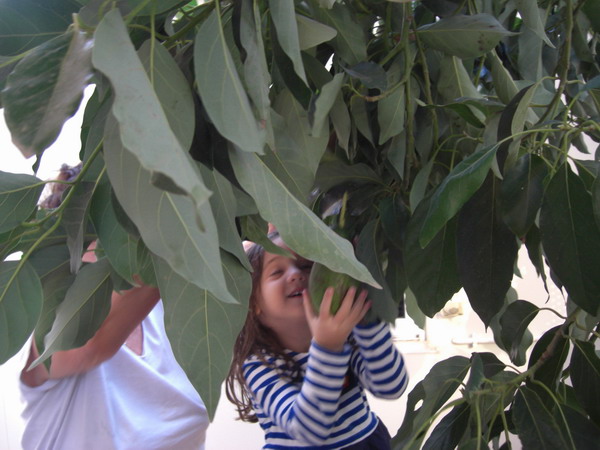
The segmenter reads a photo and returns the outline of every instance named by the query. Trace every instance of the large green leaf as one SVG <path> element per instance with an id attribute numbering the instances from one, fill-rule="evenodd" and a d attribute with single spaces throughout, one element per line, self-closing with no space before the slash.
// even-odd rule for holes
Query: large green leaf
<path id="1" fill-rule="evenodd" d="M 175 357 L 202 398 L 212 419 L 219 400 L 221 385 L 227 374 L 231 361 L 235 340 L 245 319 L 247 311 L 247 300 L 250 296 L 251 284 L 249 273 L 232 256 L 222 252 L 223 271 L 226 275 L 228 288 L 240 300 L 242 304 L 230 304 L 224 303 L 207 291 L 199 288 L 183 279 L 172 270 L 167 263 L 159 258 L 154 258 L 159 286 L 165 307 L 165 326 Z"/>
<path id="2" fill-rule="evenodd" d="M 105 180 L 99 184 L 94 193 L 90 206 L 90 217 L 98 236 L 99 242 L 114 270 L 122 277 L 126 280 L 131 283 L 135 281 L 133 277 L 137 272 L 137 241 L 139 240 L 127 232 L 120 224 L 114 209 L 111 194 L 112 190 L 109 181 Z"/>
<path id="3" fill-rule="evenodd" d="M 519 90 L 508 70 L 504 66 L 496 51 L 491 51 L 487 57 L 490 62 L 492 76 L 494 80 L 494 86 L 496 93 L 501 101 L 507 105 L 516 94 L 517 94 Z"/>
<path id="4" fill-rule="evenodd" d="M 64 32 L 71 23 L 73 14 L 79 10 L 80 6 L 75 0 L 3 0 L 0 4 L 0 55 L 17 55 L 38 46 Z"/>
<path id="5" fill-rule="evenodd" d="M 35 210 L 44 185 L 42 181 L 33 176 L 25 174 L 17 174 L 0 171 L 0 233 L 8 232 L 29 218 L 33 214 Z"/>
<path id="6" fill-rule="evenodd" d="M 260 128 L 251 109 L 247 95 L 240 80 L 227 44 L 217 11 L 215 11 L 201 26 L 196 35 L 194 46 L 194 65 L 197 88 L 205 108 L 211 120 L 222 135 L 245 151 L 262 153 L 265 142 L 265 134 Z"/>
<path id="7" fill-rule="evenodd" d="M 516 164 L 506 170 L 504 179 L 501 185 L 501 207 L 503 219 L 507 226 L 519 237 L 525 236 L 534 222 L 540 207 L 544 191 L 543 182 L 547 172 L 547 167 L 543 160 L 536 155 L 528 153 L 517 160 Z"/>
<path id="8" fill-rule="evenodd" d="M 96 332 L 105 319 L 110 309 L 113 286 L 111 278 L 111 268 L 107 258 L 102 258 L 95 263 L 86 265 L 78 272 L 74 281 L 67 291 L 64 300 L 56 310 L 56 318 L 51 330 L 44 338 L 45 350 L 34 362 L 32 366 L 37 365 L 51 356 L 53 352 L 79 347 L 85 344 Z"/>
<path id="9" fill-rule="evenodd" d="M 516 6 L 523 20 L 524 25 L 536 34 L 547 46 L 555 47 L 547 35 L 545 29 L 545 11 L 539 8 L 537 0 L 515 0 Z"/>
<path id="10" fill-rule="evenodd" d="M 441 57 L 439 64 L 440 64 L 439 78 L 435 86 L 446 102 L 451 102 L 456 99 L 465 97 L 472 98 L 482 98 L 481 94 L 474 85 L 462 61 L 458 58 L 454 56 L 448 56 L 446 55 Z"/>
<path id="11" fill-rule="evenodd" d="M 367 269 L 355 258 L 352 245 L 329 228 L 303 204 L 296 199 L 257 155 L 232 149 L 229 154 L 237 178 L 241 185 L 254 199 L 263 217 L 268 221 L 274 224 L 288 246 L 297 253 L 313 261 L 322 263 L 337 272 L 345 273 L 358 280 L 374 286 L 379 286 Z"/>
<path id="12" fill-rule="evenodd" d="M 509 305 L 500 318 L 501 332 L 501 338 L 504 344 L 504 348 L 510 349 L 509 354 L 512 361 L 515 362 L 524 335 L 528 326 L 535 317 L 540 309 L 531 303 L 524 300 L 517 300 Z"/>
<path id="13" fill-rule="evenodd" d="M 293 0 L 269 0 L 269 9 L 277 35 L 277 39 L 281 47 L 291 61 L 298 77 L 308 84 L 302 61 L 295 10 Z"/>
<path id="14" fill-rule="evenodd" d="M 459 15 L 443 18 L 434 23 L 422 26 L 417 31 L 420 39 L 433 48 L 463 59 L 476 57 L 485 54 L 494 48 L 502 38 L 515 34 L 505 29 L 494 16 L 487 14 L 476 14 L 474 15 Z"/>
<path id="15" fill-rule="evenodd" d="M 423 450 L 451 450 L 455 449 L 468 427 L 468 422 L 471 412 L 471 406 L 467 403 L 463 403 L 453 408 L 448 414 L 444 416 L 437 426 L 436 426 L 423 446 Z"/>
<path id="16" fill-rule="evenodd" d="M 515 237 L 501 220 L 496 207 L 498 187 L 498 180 L 490 174 L 480 188 L 464 206 L 459 215 L 457 231 L 457 253 L 460 278 L 471 305 L 487 327 L 490 321 L 502 308 L 506 294 L 511 285 L 514 265 L 517 257 L 518 247 Z"/>
<path id="17" fill-rule="evenodd" d="M 424 222 L 420 233 L 419 242 L 422 247 L 427 245 L 445 224 L 449 220 L 457 214 L 460 209 L 482 185 L 488 173 L 495 155 L 497 146 L 482 148 L 460 162 L 440 184 L 433 195 L 427 216 Z"/>
<path id="18" fill-rule="evenodd" d="M 534 377 L 535 382 L 531 379 L 527 379 L 527 386 L 536 392 L 547 406 L 552 407 L 554 402 L 553 398 L 549 395 L 548 390 L 540 386 L 538 382 L 542 383 L 552 392 L 557 390 L 558 383 L 562 375 L 564 363 L 570 350 L 569 340 L 561 334 L 557 338 L 557 333 L 562 333 L 558 325 L 546 331 L 539 339 L 532 350 L 529 359 L 528 368 L 537 363 L 543 356 L 544 362 L 536 371 Z M 555 339 L 555 343 L 549 354 L 548 351 L 550 344 Z"/>
<path id="19" fill-rule="evenodd" d="M 285 159 L 293 159 L 297 160 L 306 167 L 313 176 L 316 172 L 328 142 L 329 137 L 328 134 L 320 136 L 313 136 L 307 113 L 288 91 L 283 91 L 277 98 L 274 103 L 274 110 L 285 119 L 286 134 L 291 140 L 290 144 L 295 147 L 287 149 Z M 283 132 L 280 128 L 279 135 Z M 292 152 L 296 154 L 293 157 Z"/>
<path id="20" fill-rule="evenodd" d="M 337 34 L 330 42 L 344 63 L 351 66 L 363 61 L 368 61 L 367 52 L 366 39 L 363 30 L 358 22 L 350 15 L 350 9 L 337 3 L 330 9 L 326 9 L 314 7 L 314 16 L 318 21 L 327 25 L 336 30 Z M 314 0 L 310 1 L 314 4 Z"/>
<path id="21" fill-rule="evenodd" d="M 392 292 L 385 279 L 382 261 L 383 247 L 379 229 L 379 224 L 373 220 L 366 224 L 363 228 L 358 238 L 358 242 L 356 248 L 356 256 L 369 270 L 375 279 L 383 288 L 377 289 L 371 286 L 367 287 L 372 304 L 367 316 L 374 316 L 383 321 L 393 323 L 398 316 L 398 304 L 401 299 L 393 297 Z"/>
<path id="22" fill-rule="evenodd" d="M 312 99 L 309 110 L 310 114 L 309 117 L 312 127 L 312 135 L 315 136 L 329 135 L 328 116 L 340 92 L 344 80 L 344 76 L 341 72 L 334 76 L 332 80 L 322 86 L 318 95 Z"/>
<path id="23" fill-rule="evenodd" d="M 548 263 L 554 273 L 561 281 L 574 302 L 592 315 L 596 315 L 600 304 L 600 258 L 600 231 L 596 225 L 590 195 L 586 190 L 580 178 L 572 172 L 568 164 L 564 164 L 557 171 L 548 185 L 540 213 L 540 227 L 542 242 Z"/>
<path id="24" fill-rule="evenodd" d="M 199 173 L 187 151 L 190 143 L 194 125 L 191 101 L 191 93 L 184 78 L 166 49 L 158 45 L 154 46 L 154 65 L 149 72 L 149 78 L 130 40 L 119 12 L 115 9 L 104 17 L 95 32 L 95 42 L 92 60 L 95 67 L 110 79 L 114 90 L 114 100 L 112 111 L 118 122 L 121 143 L 134 154 L 144 168 L 152 173 L 153 177 L 163 188 L 180 193 L 188 193 L 199 208 L 207 201 L 210 193 L 203 184 Z M 190 131 L 184 132 L 182 124 L 186 124 Z M 181 104 L 174 105 L 173 100 L 178 100 Z"/>
<path id="25" fill-rule="evenodd" d="M 43 297 L 42 288 L 39 277 L 34 269 L 28 262 L 10 261 L 2 261 L 0 265 L 0 364 L 4 363 L 21 349 L 33 330 L 41 312 Z"/>
<path id="26" fill-rule="evenodd" d="M 409 222 L 406 232 L 404 254 L 408 285 L 416 297 L 420 310 L 428 316 L 432 318 L 461 287 L 458 275 L 458 269 L 456 257 L 456 220 L 449 220 L 430 242 L 422 249 L 419 243 L 419 233 L 430 205 L 431 197 L 424 200 L 419 204 Z"/>
<path id="27" fill-rule="evenodd" d="M 206 184 L 213 193 L 210 199 L 210 203 L 218 230 L 220 247 L 235 256 L 239 261 L 247 270 L 251 271 L 252 269 L 244 251 L 242 244 L 236 225 L 236 198 L 231 184 L 225 177 L 215 170 L 210 170 L 205 166 L 199 165 L 202 176 Z"/>
<path id="28" fill-rule="evenodd" d="M 189 198 L 162 190 L 152 185 L 150 172 L 142 167 L 139 160 L 122 146 L 119 138 L 118 129 L 113 118 L 107 122 L 104 149 L 104 153 L 108 175 L 118 200 L 137 227 L 147 247 L 154 253 L 167 261 L 174 271 L 185 279 L 201 288 L 209 290 L 222 301 L 234 302 L 238 301 L 227 291 L 220 263 L 218 233 L 210 205 L 205 203 L 198 210 Z M 199 228 L 196 218 L 198 212 L 201 216 L 204 232 Z"/>
<path id="29" fill-rule="evenodd" d="M 396 450 L 405 449 L 418 449 L 426 436 L 424 425 L 430 421 L 433 414 L 438 411 L 460 386 L 470 367 L 469 359 L 461 356 L 453 356 L 434 365 L 424 379 L 418 383 L 412 391 L 408 394 L 406 414 L 398 432 L 392 439 L 392 448 Z"/>
<path id="30" fill-rule="evenodd" d="M 591 418 L 596 424 L 600 423 L 600 359 L 597 354 L 593 343 L 575 340 L 572 354 L 569 366 L 571 379 L 577 397 Z"/>
<path id="31" fill-rule="evenodd" d="M 256 108 L 259 119 L 266 128 L 266 141 L 270 147 L 274 149 L 274 140 L 271 117 L 269 90 L 272 81 L 266 58 L 262 33 L 262 24 L 257 2 L 245 2 L 241 2 L 240 39 L 246 54 L 246 58 L 243 63 L 245 81 L 247 88 L 248 95 Z"/>
<path id="32" fill-rule="evenodd" d="M 60 36 L 36 48 L 20 61 L 8 78 L 2 97 L 2 103 L 5 109 L 5 119 L 15 144 L 26 157 L 41 153 L 54 142 L 60 133 L 63 125 L 76 111 L 81 101 L 84 89 L 92 74 L 90 58 L 92 50 L 92 43 L 85 33 L 74 31 Z"/>
<path id="33" fill-rule="evenodd" d="M 380 129 L 379 142 L 380 145 L 386 142 L 388 139 L 401 133 L 404 128 L 404 124 L 406 113 L 406 109 L 405 90 L 403 85 L 396 89 L 389 95 L 378 102 L 377 116 Z"/>
<path id="34" fill-rule="evenodd" d="M 70 255 L 68 247 L 64 245 L 54 245 L 42 249 L 32 254 L 28 261 L 35 269 L 39 277 L 42 284 L 43 294 L 43 304 L 41 314 L 34 331 L 34 336 L 38 352 L 44 352 L 44 338 L 50 331 L 54 322 L 56 314 L 56 309 L 64 299 L 67 291 L 75 279 L 75 275 L 70 272 Z"/>
<path id="35" fill-rule="evenodd" d="M 323 162 L 319 167 L 316 175 L 315 186 L 325 192 L 336 186 L 346 183 L 350 183 L 362 185 L 366 185 L 370 184 L 383 186 L 383 182 L 379 176 L 373 170 L 369 165 L 361 163 L 349 165 L 340 160 L 332 159 Z"/>
<path id="36" fill-rule="evenodd" d="M 329 41 L 334 38 L 337 34 L 336 30 L 326 25 L 311 19 L 303 15 L 296 15 L 298 34 L 300 49 L 305 50 L 315 47 L 320 44 Z"/>
<path id="37" fill-rule="evenodd" d="M 537 394 L 527 387 L 521 387 L 516 395 L 513 416 L 513 420 L 518 434 L 524 448 L 547 449 L 554 449 L 558 450 L 571 449 L 575 448 L 572 443 L 565 424 L 563 420 L 557 421 L 551 413 L 544 405 Z"/>
<path id="38" fill-rule="evenodd" d="M 561 405 L 561 412 L 564 416 L 574 443 L 577 450 L 595 450 L 598 446 L 598 442 L 600 442 L 600 427 L 589 419 L 583 414 L 575 409 L 567 405 Z M 557 416 L 558 412 L 555 412 L 555 417 Z"/>
<path id="39" fill-rule="evenodd" d="M 62 219 L 62 223 L 67 234 L 67 242 L 71 255 L 71 272 L 76 273 L 81 266 L 84 247 L 84 239 L 87 223 L 87 214 L 91 198 L 95 187 L 95 183 L 83 181 L 71 187 L 73 191 L 69 201 L 63 213 Z"/>

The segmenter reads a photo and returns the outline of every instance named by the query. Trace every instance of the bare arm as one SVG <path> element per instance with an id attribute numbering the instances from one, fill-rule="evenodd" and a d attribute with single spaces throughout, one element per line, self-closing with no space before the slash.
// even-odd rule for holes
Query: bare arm
<path id="1" fill-rule="evenodd" d="M 112 357 L 125 342 L 129 336 L 155 306 L 160 297 L 158 289 L 154 287 L 140 286 L 128 290 L 121 293 L 113 292 L 111 300 L 111 308 L 109 314 L 94 336 L 84 345 L 78 348 L 54 353 L 51 357 L 50 372 L 41 364 L 29 371 L 25 370 L 38 355 L 34 339 L 26 366 L 21 375 L 21 380 L 27 385 L 32 387 L 39 386 L 49 379 L 62 378 L 87 372 Z"/>

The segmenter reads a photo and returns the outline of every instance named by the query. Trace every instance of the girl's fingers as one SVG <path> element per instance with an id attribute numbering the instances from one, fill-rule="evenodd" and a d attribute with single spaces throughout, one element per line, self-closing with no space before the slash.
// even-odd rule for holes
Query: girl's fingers
<path id="1" fill-rule="evenodd" d="M 326 317 L 330 315 L 332 301 L 334 292 L 334 288 L 330 287 L 328 287 L 325 291 L 322 301 L 320 306 L 319 315 L 322 316 Z"/>
<path id="2" fill-rule="evenodd" d="M 352 286 L 346 292 L 341 302 L 340 307 L 336 315 L 346 315 L 352 310 L 354 303 L 354 298 L 356 294 L 356 288 Z"/>
<path id="3" fill-rule="evenodd" d="M 311 299 L 307 289 L 304 289 L 302 292 L 303 300 L 303 304 L 306 317 L 309 322 L 312 319 L 316 316 L 315 312 L 313 308 Z"/>

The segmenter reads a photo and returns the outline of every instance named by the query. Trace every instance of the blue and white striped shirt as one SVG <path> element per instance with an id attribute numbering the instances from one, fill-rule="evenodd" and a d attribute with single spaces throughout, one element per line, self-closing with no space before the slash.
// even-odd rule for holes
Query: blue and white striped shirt
<path id="1" fill-rule="evenodd" d="M 244 375 L 252 395 L 253 407 L 261 426 L 265 432 L 265 449 L 300 448 L 339 449 L 363 440 L 373 432 L 378 424 L 378 419 L 369 407 L 364 389 L 381 398 L 395 399 L 401 396 L 409 381 L 402 356 L 393 344 L 388 324 L 382 322 L 367 326 L 358 326 L 352 331 L 356 346 L 346 344 L 342 352 L 331 352 L 312 342 L 308 353 L 289 352 L 301 368 L 302 382 L 293 383 L 272 366 L 280 367 L 284 364 L 283 358 L 266 358 L 271 367 L 254 355 L 244 362 Z"/>

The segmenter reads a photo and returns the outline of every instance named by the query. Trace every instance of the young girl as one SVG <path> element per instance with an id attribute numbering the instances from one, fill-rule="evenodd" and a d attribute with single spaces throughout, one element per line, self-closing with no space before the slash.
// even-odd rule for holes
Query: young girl
<path id="1" fill-rule="evenodd" d="M 379 398 L 396 399 L 405 391 L 408 379 L 402 356 L 394 347 L 388 325 L 383 323 L 361 324 L 362 320 L 370 306 L 366 291 L 358 292 L 354 287 L 348 290 L 337 313 L 333 315 L 329 312 L 333 291 L 330 287 L 326 292 L 319 311 L 314 312 L 306 289 L 312 262 L 294 253 L 294 258 L 268 252 L 255 243 L 247 253 L 253 268 L 253 287 L 246 322 L 235 343 L 233 361 L 226 382 L 227 398 L 236 405 L 241 419 L 250 422 L 258 421 L 265 432 L 265 448 L 390 449 L 390 436 L 383 424 L 369 408 L 364 388 Z M 279 236 L 275 234 L 270 237 L 275 244 L 289 251 Z"/>

